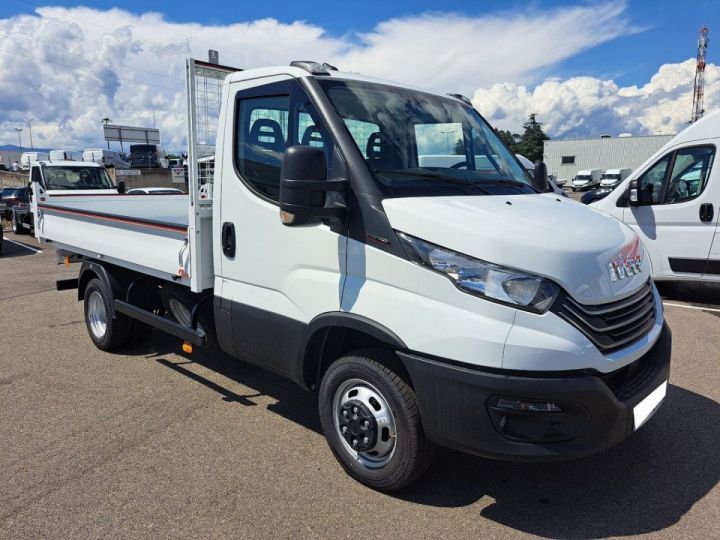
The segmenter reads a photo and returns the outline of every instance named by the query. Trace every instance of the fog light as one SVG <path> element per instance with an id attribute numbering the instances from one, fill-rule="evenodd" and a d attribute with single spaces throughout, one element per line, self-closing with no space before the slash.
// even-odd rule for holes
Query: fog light
<path id="1" fill-rule="evenodd" d="M 500 398 L 495 405 L 497 408 L 511 411 L 534 412 L 561 412 L 564 410 L 553 402 L 532 402 Z"/>
<path id="2" fill-rule="evenodd" d="M 534 400 L 512 397 L 492 396 L 487 403 L 488 411 L 491 421 L 501 436 L 510 440 L 537 443 L 547 443 L 573 440 L 580 433 L 589 420 L 589 415 L 587 411 L 581 404 L 568 401 L 550 401 Z"/>

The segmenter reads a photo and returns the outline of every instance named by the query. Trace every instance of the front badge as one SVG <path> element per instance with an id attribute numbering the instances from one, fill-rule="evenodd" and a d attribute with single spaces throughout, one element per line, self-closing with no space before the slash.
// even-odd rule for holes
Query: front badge
<path id="1" fill-rule="evenodd" d="M 611 282 L 615 282 L 634 275 L 642 273 L 643 267 L 643 253 L 639 238 L 636 235 L 632 242 L 626 246 L 616 255 L 612 258 L 608 264 L 608 268 Z"/>

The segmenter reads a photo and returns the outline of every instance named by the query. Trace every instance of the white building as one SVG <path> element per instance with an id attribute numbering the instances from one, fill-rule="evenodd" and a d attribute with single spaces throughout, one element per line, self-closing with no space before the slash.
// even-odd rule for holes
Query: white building
<path id="1" fill-rule="evenodd" d="M 659 149 L 675 135 L 667 135 L 637 136 L 623 136 L 617 137 L 603 136 L 598 138 L 553 140 L 545 141 L 544 146 L 543 159 L 548 167 L 548 173 L 556 175 L 556 179 L 564 179 L 569 183 L 579 170 L 590 169 L 599 169 L 630 168 L 634 170 Z"/>

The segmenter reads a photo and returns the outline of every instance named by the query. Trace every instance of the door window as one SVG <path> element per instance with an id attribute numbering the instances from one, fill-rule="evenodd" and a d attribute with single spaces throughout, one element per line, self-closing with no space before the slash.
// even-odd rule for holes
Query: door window
<path id="1" fill-rule="evenodd" d="M 643 201 L 648 201 L 652 204 L 658 204 L 661 199 L 662 187 L 670 161 L 671 155 L 667 155 L 660 160 L 641 176 L 638 181 L 638 186 L 640 193 L 640 199 Z"/>
<path id="2" fill-rule="evenodd" d="M 703 147 L 696 147 L 679 150 L 675 153 L 675 157 L 664 200 L 664 204 L 672 204 L 687 201 L 696 197 L 703 191 L 710 173 L 714 157 L 714 147 L 707 146 Z"/>
<path id="3" fill-rule="evenodd" d="M 345 173 L 341 161 L 336 158 L 335 144 L 315 107 L 308 96 L 297 82 L 284 87 L 288 95 L 240 98 L 237 102 L 235 156 L 237 170 L 241 177 L 254 191 L 274 202 L 278 202 L 283 153 L 287 147 L 295 145 L 313 146 L 324 150 L 328 167 L 328 178 L 344 177 Z"/>
<path id="4" fill-rule="evenodd" d="M 289 95 L 242 99 L 238 102 L 237 113 L 236 144 L 236 165 L 241 176 L 255 191 L 277 202 L 279 195 L 280 170 L 288 134 L 289 108 Z"/>

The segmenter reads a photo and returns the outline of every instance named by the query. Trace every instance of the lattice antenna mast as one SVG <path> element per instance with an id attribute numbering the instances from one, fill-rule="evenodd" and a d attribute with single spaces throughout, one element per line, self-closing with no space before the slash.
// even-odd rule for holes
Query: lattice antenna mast
<path id="1" fill-rule="evenodd" d="M 704 88 L 705 76 L 706 54 L 708 43 L 708 34 L 709 30 L 707 26 L 700 27 L 698 42 L 696 65 L 696 70 L 694 86 L 693 105 L 691 123 L 695 122 L 703 116 L 704 110 L 703 102 L 704 100 Z"/>

